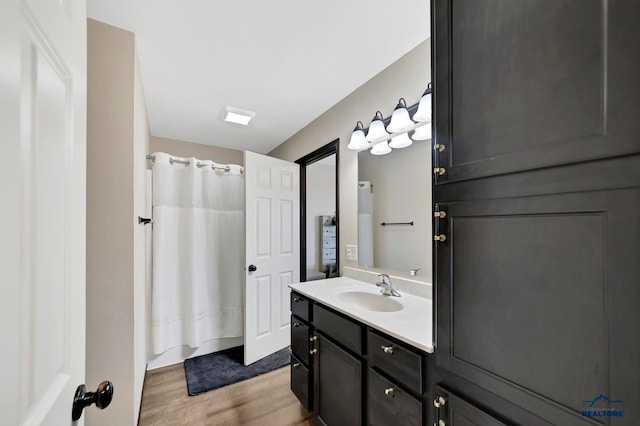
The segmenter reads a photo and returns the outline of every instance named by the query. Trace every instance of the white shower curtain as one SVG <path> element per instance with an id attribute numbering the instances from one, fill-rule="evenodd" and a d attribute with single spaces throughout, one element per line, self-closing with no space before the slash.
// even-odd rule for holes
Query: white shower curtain
<path id="1" fill-rule="evenodd" d="M 360 181 L 358 188 L 358 247 L 359 245 L 358 261 L 359 265 L 366 267 L 374 267 L 374 235 L 373 212 L 373 187 L 370 181 Z"/>
<path id="2" fill-rule="evenodd" d="M 152 349 L 157 355 L 170 348 L 182 345 L 197 347 L 207 340 L 226 337 L 240 337 L 243 333 L 243 290 L 242 286 L 244 255 L 244 179 L 241 166 L 229 164 L 230 172 L 213 170 L 211 166 L 227 166 L 193 158 L 180 158 L 156 152 L 153 167 L 153 246 L 152 323 Z M 178 163 L 171 160 L 188 161 L 188 165 Z"/>

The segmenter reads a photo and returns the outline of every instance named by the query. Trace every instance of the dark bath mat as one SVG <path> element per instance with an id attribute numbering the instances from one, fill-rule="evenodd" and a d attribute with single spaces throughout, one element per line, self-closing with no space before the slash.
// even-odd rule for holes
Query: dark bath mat
<path id="1" fill-rule="evenodd" d="M 257 376 L 282 367 L 290 363 L 290 352 L 287 347 L 247 366 L 243 364 L 244 357 L 242 345 L 214 353 L 200 356 L 184 360 L 184 365 L 189 395 L 196 395 Z"/>

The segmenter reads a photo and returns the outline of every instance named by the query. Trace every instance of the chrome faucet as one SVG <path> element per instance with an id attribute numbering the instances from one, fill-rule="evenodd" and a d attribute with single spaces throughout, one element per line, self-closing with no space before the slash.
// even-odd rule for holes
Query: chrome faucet
<path id="1" fill-rule="evenodd" d="M 382 295 L 387 296 L 392 296 L 399 297 L 402 295 L 394 289 L 387 274 L 380 274 L 377 276 L 381 277 L 381 281 L 375 284 L 376 286 L 381 287 L 380 291 Z"/>

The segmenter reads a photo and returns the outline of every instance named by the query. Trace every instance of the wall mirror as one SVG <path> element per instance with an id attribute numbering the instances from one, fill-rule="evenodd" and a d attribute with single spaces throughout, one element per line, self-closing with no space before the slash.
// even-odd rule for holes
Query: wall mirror
<path id="1" fill-rule="evenodd" d="M 432 250 L 431 157 L 431 139 L 414 142 L 408 147 L 393 150 L 385 155 L 372 155 L 369 149 L 358 152 L 358 263 L 361 268 L 380 270 L 386 272 L 403 275 L 410 275 L 410 271 L 419 269 L 415 279 L 431 283 Z"/>
<path id="2" fill-rule="evenodd" d="M 300 165 L 301 194 L 300 199 L 301 216 L 300 221 L 300 235 L 301 239 L 300 254 L 300 282 L 336 277 L 339 270 L 338 248 L 340 239 L 339 232 L 339 138 L 295 161 Z"/>

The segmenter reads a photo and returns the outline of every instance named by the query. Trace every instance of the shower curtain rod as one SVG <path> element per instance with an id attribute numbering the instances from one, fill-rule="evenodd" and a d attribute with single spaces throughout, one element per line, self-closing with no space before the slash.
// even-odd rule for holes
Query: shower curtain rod
<path id="1" fill-rule="evenodd" d="M 187 167 L 190 163 L 190 161 L 186 160 L 181 160 L 170 157 L 170 163 L 173 164 L 175 163 L 187 165 Z M 231 168 L 228 166 L 223 167 L 219 166 L 211 165 L 210 167 L 215 170 L 223 170 L 226 172 L 230 172 Z M 197 165 L 198 168 L 206 167 L 209 166 L 205 163 L 202 163 L 198 162 Z M 151 155 L 147 155 L 146 158 L 149 160 L 155 161 L 155 156 Z M 240 173 L 241 173 L 245 172 L 243 168 L 241 168 Z"/>

